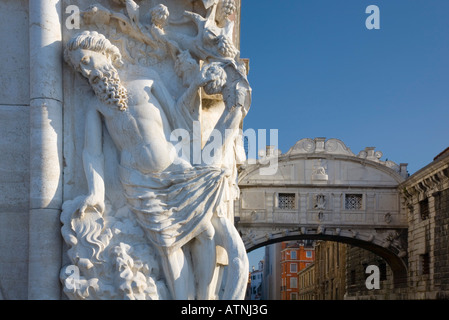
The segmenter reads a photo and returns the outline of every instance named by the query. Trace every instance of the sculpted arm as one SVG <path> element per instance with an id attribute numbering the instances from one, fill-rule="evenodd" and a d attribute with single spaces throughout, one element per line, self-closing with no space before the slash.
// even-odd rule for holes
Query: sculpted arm
<path id="1" fill-rule="evenodd" d="M 190 85 L 187 89 L 177 101 L 177 108 L 185 108 L 188 110 L 192 108 L 192 106 L 200 106 L 197 104 L 195 104 L 195 100 L 198 99 L 198 93 L 200 88 L 205 86 L 215 80 L 212 75 L 208 73 L 206 68 L 203 68 L 201 71 L 191 77 Z"/>
<path id="2" fill-rule="evenodd" d="M 80 215 L 84 214 L 85 210 L 89 209 L 93 209 L 101 213 L 104 211 L 105 186 L 104 185 L 104 158 L 102 148 L 102 126 L 101 117 L 97 110 L 94 109 L 87 111 L 85 131 L 85 139 L 83 153 L 83 160 L 84 170 L 88 186 L 88 193 L 83 203 L 80 207 Z"/>
<path id="3" fill-rule="evenodd" d="M 164 108 L 167 113 L 174 113 L 174 117 L 179 115 L 171 108 L 175 107 L 177 111 L 185 110 L 189 110 L 191 113 L 195 108 L 199 108 L 199 103 L 197 100 L 199 99 L 198 90 L 203 86 L 213 80 L 206 78 L 204 74 L 198 74 L 191 79 L 191 84 L 181 96 L 176 100 L 172 98 L 165 87 L 157 82 L 153 83 L 152 92 Z"/>
<path id="4" fill-rule="evenodd" d="M 178 100 L 177 103 L 177 108 L 184 108 L 188 110 L 194 106 L 195 106 L 195 101 L 198 97 L 198 92 L 199 88 L 205 85 L 208 81 L 209 80 L 204 79 L 201 75 L 199 76 L 194 78 L 191 83 L 189 87 L 187 89 Z"/>

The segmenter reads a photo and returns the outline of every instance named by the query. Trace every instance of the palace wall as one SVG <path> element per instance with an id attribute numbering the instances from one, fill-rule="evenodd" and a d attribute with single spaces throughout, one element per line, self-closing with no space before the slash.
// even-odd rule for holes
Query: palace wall
<path id="1" fill-rule="evenodd" d="M 0 298 L 7 299 L 27 299 L 28 261 L 28 226 L 29 204 L 30 176 L 29 168 L 30 154 L 29 116 L 30 112 L 30 93 L 29 34 L 28 1 L 24 0 L 5 0 L 0 2 L 0 38 L 3 44 L 0 56 L 0 198 Z"/>

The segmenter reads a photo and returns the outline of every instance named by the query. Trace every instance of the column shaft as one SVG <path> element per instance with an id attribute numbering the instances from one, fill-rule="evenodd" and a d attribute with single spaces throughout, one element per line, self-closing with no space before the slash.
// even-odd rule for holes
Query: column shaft
<path id="1" fill-rule="evenodd" d="M 62 78 L 62 35 L 61 24 L 62 14 L 60 0 L 29 0 L 30 44 L 30 199 L 28 299 L 60 299 L 61 293 L 59 278 L 59 272 L 61 267 L 62 241 L 60 234 L 60 209 L 62 205 L 62 150 L 63 128 L 62 103 L 63 99 Z"/>

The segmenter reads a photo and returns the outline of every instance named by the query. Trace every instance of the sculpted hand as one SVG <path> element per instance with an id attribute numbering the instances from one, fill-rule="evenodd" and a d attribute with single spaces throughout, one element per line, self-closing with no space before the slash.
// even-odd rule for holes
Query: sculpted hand
<path id="1" fill-rule="evenodd" d="M 85 212 L 90 211 L 95 211 L 99 213 L 99 214 L 103 214 L 105 207 L 104 200 L 98 199 L 100 198 L 92 194 L 86 196 L 81 200 L 78 211 L 79 213 L 81 218 L 84 216 Z"/>
<path id="2" fill-rule="evenodd" d="M 208 71 L 207 73 L 207 69 L 203 68 L 198 76 L 197 81 L 197 83 L 198 87 L 202 87 L 214 80 L 212 76 Z"/>

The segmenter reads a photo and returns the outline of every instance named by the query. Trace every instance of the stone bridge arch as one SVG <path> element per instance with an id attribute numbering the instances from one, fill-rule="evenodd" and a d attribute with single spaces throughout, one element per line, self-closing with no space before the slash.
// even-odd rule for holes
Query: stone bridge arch
<path id="1" fill-rule="evenodd" d="M 343 242 L 366 249 L 383 258 L 392 269 L 396 286 L 404 285 L 407 274 L 407 221 L 398 186 L 407 177 L 406 164 L 398 165 L 391 161 L 381 161 L 382 153 L 371 147 L 366 148 L 355 155 L 342 141 L 335 139 L 316 138 L 299 140 L 286 154 L 281 154 L 270 148 L 262 159 L 244 164 L 240 169 L 239 177 L 240 199 L 235 205 L 236 224 L 248 252 L 265 245 L 286 240 L 301 239 L 324 240 Z"/>
<path id="2" fill-rule="evenodd" d="M 320 230 L 313 228 L 308 228 L 302 231 L 301 230 L 281 229 L 277 232 L 272 229 L 260 229 L 255 232 L 255 228 L 248 229 L 240 227 L 239 228 L 248 253 L 258 248 L 268 245 L 280 242 L 294 240 L 315 240 L 332 241 L 344 243 L 359 247 L 372 252 L 385 260 L 392 270 L 395 287 L 402 287 L 406 285 L 407 281 L 407 258 L 406 251 L 403 250 L 402 243 L 406 238 L 406 230 L 394 230 L 387 235 L 388 240 L 384 242 L 374 239 L 370 233 L 360 233 L 356 230 Z"/>

